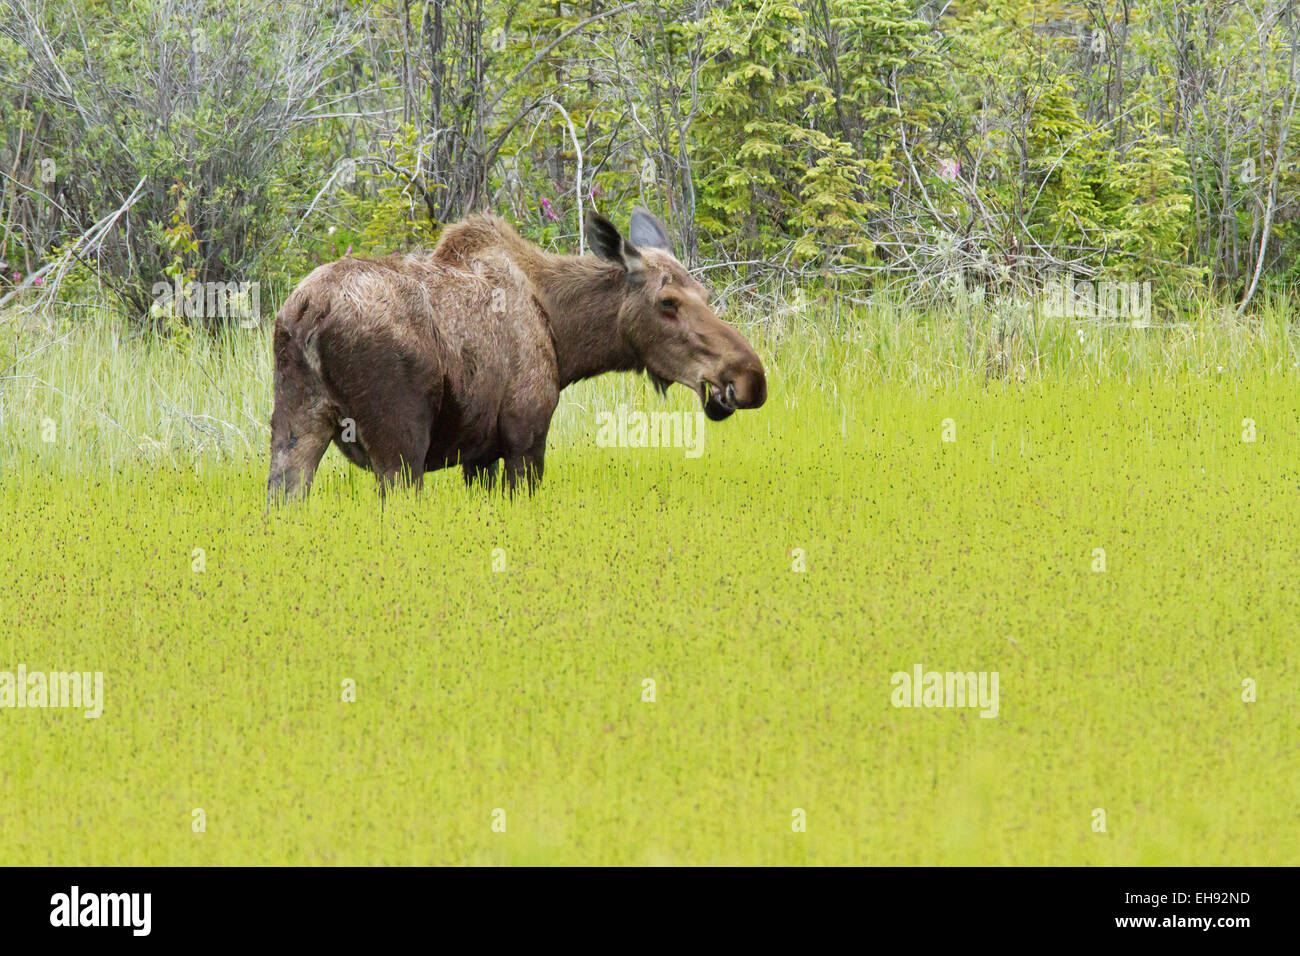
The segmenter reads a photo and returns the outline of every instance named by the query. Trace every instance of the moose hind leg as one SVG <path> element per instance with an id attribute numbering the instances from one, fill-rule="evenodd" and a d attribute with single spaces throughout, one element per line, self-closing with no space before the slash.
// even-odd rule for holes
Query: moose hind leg
<path id="1" fill-rule="evenodd" d="M 369 449 L 371 466 L 376 476 L 381 497 L 399 483 L 419 490 L 422 486 L 425 461 L 430 437 L 426 434 L 422 440 L 413 438 L 405 442 L 385 443 L 383 450 L 378 453 L 373 449 Z"/>
<path id="2" fill-rule="evenodd" d="M 377 409 L 369 408 L 357 413 L 358 436 L 369 464 L 377 479 L 381 496 L 398 483 L 421 489 L 431 435 L 433 414 L 426 397 L 412 395 L 409 399 L 396 401 L 381 412 Z"/>
<path id="3" fill-rule="evenodd" d="M 506 456 L 505 463 L 506 486 L 510 496 L 514 495 L 522 480 L 529 494 L 534 493 L 542 478 L 544 469 L 545 438 L 544 434 L 539 442 L 522 454 Z"/>
<path id="4" fill-rule="evenodd" d="M 471 487 L 480 482 L 486 491 L 491 492 L 495 487 L 499 469 L 500 459 L 494 459 L 488 463 L 462 464 L 462 470 L 466 486 Z"/>
<path id="5" fill-rule="evenodd" d="M 337 342 L 327 337 L 319 344 L 323 362 L 335 355 L 346 356 L 335 374 L 326 377 L 337 408 L 338 422 L 346 427 L 339 432 L 340 447 L 351 461 L 369 467 L 376 476 L 381 496 L 399 482 L 420 488 L 432 435 L 432 427 L 442 400 L 442 378 L 437 355 L 391 335 L 379 331 L 363 339 Z M 359 447 L 343 448 L 347 441 L 354 441 Z"/>
<path id="6" fill-rule="evenodd" d="M 319 378 L 290 334 L 277 326 L 274 337 L 274 405 L 271 418 L 271 457 L 268 481 L 267 509 L 285 499 L 305 496 L 309 490 L 317 467 L 330 441 L 335 428 L 333 408 L 325 398 Z"/>
<path id="7" fill-rule="evenodd" d="M 268 508 L 286 499 L 305 497 L 309 490 L 316 470 L 333 434 L 333 426 L 325 416 L 309 411 L 293 414 L 285 406 L 284 402 L 277 400 L 272 418 L 271 461 L 268 483 Z"/>

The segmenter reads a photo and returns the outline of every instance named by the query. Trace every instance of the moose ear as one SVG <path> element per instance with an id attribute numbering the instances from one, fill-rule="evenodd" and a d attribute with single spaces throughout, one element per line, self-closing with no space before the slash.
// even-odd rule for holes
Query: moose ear
<path id="1" fill-rule="evenodd" d="M 644 248 L 654 248 L 671 251 L 669 235 L 663 222 L 656 215 L 641 207 L 637 207 L 631 214 L 629 237 L 636 246 Z"/>
<path id="2" fill-rule="evenodd" d="M 593 211 L 589 211 L 585 218 L 585 231 L 594 253 L 600 258 L 621 264 L 627 272 L 630 279 L 644 275 L 644 262 L 637 248 L 625 239 L 611 222 Z"/>

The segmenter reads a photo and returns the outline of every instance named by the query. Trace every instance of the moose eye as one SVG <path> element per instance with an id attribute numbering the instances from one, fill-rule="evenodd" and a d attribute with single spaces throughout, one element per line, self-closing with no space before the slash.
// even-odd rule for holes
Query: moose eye
<path id="1" fill-rule="evenodd" d="M 668 317 L 676 317 L 678 310 L 679 302 L 675 297 L 666 296 L 658 299 L 658 305 L 661 311 Z"/>

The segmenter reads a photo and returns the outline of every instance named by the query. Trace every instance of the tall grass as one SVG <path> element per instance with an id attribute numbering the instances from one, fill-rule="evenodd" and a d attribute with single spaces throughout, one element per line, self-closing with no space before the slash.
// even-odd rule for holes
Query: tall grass
<path id="1" fill-rule="evenodd" d="M 510 500 L 463 488 L 457 474 L 379 504 L 372 479 L 331 452 L 309 500 L 262 517 L 270 379 L 266 331 L 187 341 L 134 338 L 108 323 L 25 333 L 7 316 L 0 404 L 1 669 L 102 671 L 105 712 L 0 709 L 0 864 L 425 863 L 882 863 L 1293 864 L 1297 862 L 1296 684 L 1295 479 L 1300 443 L 1295 331 L 1285 302 L 1241 323 L 1207 307 L 1187 326 L 1142 330 L 1010 321 L 992 311 L 914 314 L 898 307 L 738 309 L 771 372 L 769 405 L 708 427 L 705 452 L 596 447 L 594 414 L 624 402 L 663 407 L 642 379 L 612 375 L 566 392 L 539 493 Z M 891 675 L 915 668 L 1001 674 L 1000 713 L 891 707 Z M 669 407 L 693 408 L 693 396 L 674 388 Z"/>
<path id="2" fill-rule="evenodd" d="M 816 301 L 797 306 L 778 293 L 734 304 L 730 316 L 754 342 L 767 364 L 774 400 L 794 405 L 815 396 L 847 407 L 846 394 L 892 382 L 928 391 L 967 382 L 1045 383 L 1234 381 L 1248 375 L 1280 386 L 1300 378 L 1300 332 L 1291 301 L 1277 298 L 1240 320 L 1229 309 L 1207 303 L 1187 308 L 1187 321 L 1148 328 L 1119 327 L 1040 316 L 999 306 L 917 312 L 888 302 Z M 263 462 L 267 456 L 271 394 L 269 327 L 172 338 L 136 334 L 104 314 L 84 322 L 56 309 L 37 318 L 16 308 L 0 316 L 0 467 L 82 472 L 136 465 L 189 469 L 221 462 Z M 642 381 L 629 376 L 607 376 L 566 390 L 551 433 L 551 448 L 592 442 L 596 412 L 627 402 L 653 407 L 692 408 L 694 399 L 682 389 L 673 389 L 668 407 Z"/>

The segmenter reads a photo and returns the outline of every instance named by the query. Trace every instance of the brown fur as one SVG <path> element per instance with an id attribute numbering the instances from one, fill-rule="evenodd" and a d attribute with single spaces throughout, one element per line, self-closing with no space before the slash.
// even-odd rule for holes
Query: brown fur
<path id="1" fill-rule="evenodd" d="M 269 498 L 306 493 L 319 460 L 332 440 L 352 463 L 374 470 L 382 490 L 399 479 L 420 485 L 423 472 L 460 464 L 466 480 L 492 481 L 501 459 L 512 491 L 521 477 L 531 485 L 542 476 L 547 431 L 561 390 L 572 382 L 608 371 L 647 369 L 661 387 L 674 380 L 696 389 L 714 418 L 738 408 L 760 406 L 767 393 L 761 363 L 741 335 L 714 316 L 705 291 L 664 248 L 633 248 L 609 222 L 594 215 L 587 220 L 598 256 L 554 256 L 523 240 L 507 222 L 491 216 L 475 216 L 447 228 L 433 252 L 376 259 L 347 258 L 319 267 L 298 285 L 277 315 L 274 333 L 274 381 Z M 659 222 L 638 209 L 642 231 Z"/>

